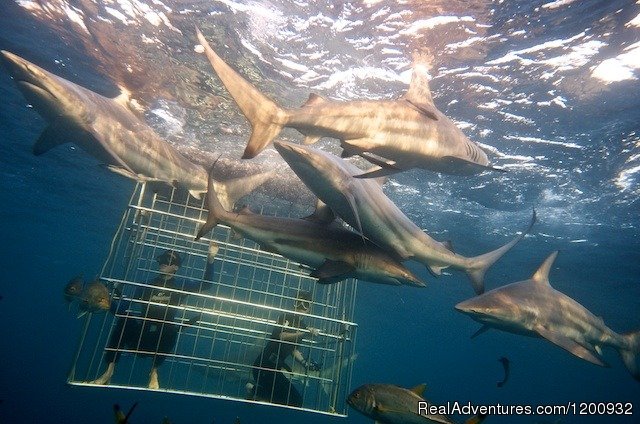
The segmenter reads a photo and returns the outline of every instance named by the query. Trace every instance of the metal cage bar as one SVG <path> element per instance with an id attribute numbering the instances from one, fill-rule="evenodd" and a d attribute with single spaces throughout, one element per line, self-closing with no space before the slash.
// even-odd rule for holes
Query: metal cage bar
<path id="1" fill-rule="evenodd" d="M 304 267 L 272 253 L 263 251 L 252 241 L 238 238 L 226 227 L 218 225 L 209 236 L 194 242 L 194 236 L 207 214 L 204 203 L 174 189 L 167 194 L 149 193 L 145 184 L 137 184 L 115 235 L 101 274 L 101 280 L 110 289 L 112 305 L 111 312 L 100 314 L 88 314 L 68 380 L 73 385 L 95 386 L 110 362 L 116 362 L 113 376 L 98 386 L 148 390 L 150 368 L 157 364 L 160 391 L 274 405 L 339 416 L 347 415 L 345 399 L 350 387 L 355 348 L 356 325 L 353 320 L 357 284 L 354 279 L 326 286 L 317 284 Z M 269 340 L 274 329 L 283 327 L 283 317 L 301 317 L 309 327 L 320 329 L 319 335 L 312 338 L 307 330 L 296 348 L 306 357 L 322 364 L 320 371 L 310 371 L 292 361 L 288 363 L 289 370 L 276 371 L 292 383 L 289 398 L 297 391 L 303 403 L 291 405 L 275 399 L 275 391 L 268 397 L 254 398 L 248 389 L 255 384 L 254 374 L 274 373 L 273 369 L 258 364 L 256 360 Z M 183 258 L 173 285 L 159 286 L 162 277 L 155 259 L 167 250 L 173 250 Z M 312 292 L 312 310 L 304 314 L 295 311 L 293 305 L 299 291 Z M 279 341 L 277 349 L 287 349 L 287 342 Z M 149 311 L 164 311 L 162 317 Z"/>

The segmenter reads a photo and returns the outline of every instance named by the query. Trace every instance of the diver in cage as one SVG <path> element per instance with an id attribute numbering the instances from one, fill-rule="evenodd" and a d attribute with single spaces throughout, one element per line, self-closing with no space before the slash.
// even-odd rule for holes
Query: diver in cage
<path id="1" fill-rule="evenodd" d="M 294 304 L 294 309 L 297 314 L 286 312 L 278 318 L 276 326 L 262 351 L 255 360 L 253 366 L 253 375 L 256 383 L 247 383 L 248 398 L 298 407 L 302 406 L 302 396 L 290 380 L 280 370 L 284 369 L 291 372 L 291 367 L 284 361 L 290 356 L 309 371 L 320 371 L 320 365 L 313 361 L 305 359 L 297 346 L 306 333 L 317 337 L 319 330 L 311 327 L 307 327 L 300 314 L 307 314 L 310 310 L 312 297 L 309 291 L 299 291 Z"/>
<path id="2" fill-rule="evenodd" d="M 174 251 L 168 250 L 156 258 L 159 265 L 159 275 L 148 283 L 149 287 L 137 287 L 132 297 L 143 301 L 141 311 L 133 311 L 136 302 L 130 302 L 121 301 L 116 311 L 112 307 L 112 312 L 124 315 L 118 317 L 106 347 L 104 358 L 108 365 L 106 371 L 98 378 L 88 383 L 103 385 L 109 383 L 121 354 L 121 349 L 133 349 L 153 358 L 148 388 L 153 389 L 159 389 L 158 368 L 175 347 L 180 328 L 180 324 L 174 321 L 177 310 L 171 306 L 178 306 L 188 294 L 165 290 L 167 288 L 190 292 L 198 292 L 208 289 L 212 286 L 212 282 L 177 281 L 175 275 L 182 263 L 182 258 Z"/>

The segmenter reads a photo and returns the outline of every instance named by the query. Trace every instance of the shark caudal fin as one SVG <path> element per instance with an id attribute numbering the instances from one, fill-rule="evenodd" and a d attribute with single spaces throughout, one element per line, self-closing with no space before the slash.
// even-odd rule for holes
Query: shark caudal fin
<path id="1" fill-rule="evenodd" d="M 282 129 L 288 115 L 287 112 L 266 96 L 223 61 L 212 49 L 200 31 L 196 28 L 198 40 L 203 47 L 206 55 L 215 72 L 252 126 L 252 134 L 243 154 L 242 159 L 249 159 L 254 157 L 267 147 Z"/>
<path id="2" fill-rule="evenodd" d="M 484 291 L 484 276 L 487 270 L 508 251 L 523 238 L 530 231 L 536 220 L 536 212 L 533 210 L 532 218 L 527 228 L 508 243 L 499 248 L 485 254 L 469 258 L 469 262 L 471 265 L 465 270 L 471 281 L 476 294 L 482 294 Z"/>
<path id="3" fill-rule="evenodd" d="M 220 217 L 230 212 L 225 210 L 221 203 L 215 190 L 216 181 L 212 178 L 212 172 L 215 165 L 215 161 L 209 171 L 208 180 L 208 187 L 206 201 L 209 212 L 205 223 L 200 228 L 194 240 L 199 240 L 204 235 L 214 228 L 219 222 Z"/>
<path id="4" fill-rule="evenodd" d="M 626 349 L 619 349 L 619 352 L 626 367 L 636 381 L 640 381 L 640 368 L 638 365 L 638 356 L 640 353 L 640 331 L 633 332 L 622 334 L 622 336 L 626 343 L 625 344 L 630 348 Z"/>
<path id="5" fill-rule="evenodd" d="M 223 182 L 213 180 L 214 187 L 217 197 L 224 209 L 228 210 L 232 210 L 236 202 L 241 198 L 249 194 L 272 178 L 276 173 L 272 171 L 268 171 L 248 176 L 244 176 L 227 180 Z"/>

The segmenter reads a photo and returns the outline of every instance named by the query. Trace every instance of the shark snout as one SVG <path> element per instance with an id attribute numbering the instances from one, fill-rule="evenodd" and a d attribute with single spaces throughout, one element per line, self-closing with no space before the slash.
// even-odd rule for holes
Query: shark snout
<path id="1" fill-rule="evenodd" d="M 273 145 L 278 152 L 286 161 L 293 160 L 302 156 L 304 156 L 304 149 L 300 146 L 291 143 L 280 141 L 275 141 Z"/>
<path id="2" fill-rule="evenodd" d="M 5 67 L 14 78 L 19 81 L 25 81 L 31 83 L 33 83 L 35 79 L 32 69 L 35 66 L 26 60 L 6 50 L 2 50 L 0 53 L 2 57 L 2 61 Z"/>
<path id="3" fill-rule="evenodd" d="M 454 306 L 455 309 L 460 312 L 469 314 L 472 313 L 476 312 L 476 308 L 470 300 L 466 300 L 459 303 Z"/>

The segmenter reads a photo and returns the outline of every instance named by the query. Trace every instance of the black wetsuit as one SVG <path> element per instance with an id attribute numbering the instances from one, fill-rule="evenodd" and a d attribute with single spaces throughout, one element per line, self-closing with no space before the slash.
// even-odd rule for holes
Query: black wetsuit
<path id="1" fill-rule="evenodd" d="M 274 403 L 296 406 L 302 406 L 302 396 L 288 378 L 278 370 L 283 369 L 291 371 L 285 361 L 287 357 L 291 356 L 302 338 L 302 335 L 291 341 L 281 341 L 281 333 L 294 333 L 307 328 L 299 315 L 285 313 L 278 318 L 278 325 L 274 329 L 264 349 L 254 362 L 253 374 L 255 381 L 255 396 L 257 400 L 262 400 Z M 279 326 L 285 325 L 285 321 L 289 321 L 286 328 Z"/>
<path id="2" fill-rule="evenodd" d="M 180 326 L 173 321 L 178 310 L 169 306 L 178 306 L 187 294 L 168 291 L 163 288 L 177 289 L 193 292 L 198 292 L 209 287 L 212 283 L 204 283 L 187 281 L 178 283 L 174 277 L 166 279 L 161 275 L 152 280 L 149 284 L 156 287 L 137 287 L 133 297 L 140 300 L 164 304 L 160 305 L 144 304 L 138 305 L 134 302 L 121 302 L 117 309 L 120 314 L 125 314 L 127 309 L 142 307 L 140 312 L 134 310 L 129 312 L 128 316 L 122 316 L 118 318 L 109 340 L 105 354 L 106 363 L 117 362 L 121 354 L 120 349 L 132 349 L 153 356 L 154 367 L 158 367 L 166 358 L 165 354 L 171 353 L 175 346 Z"/>

